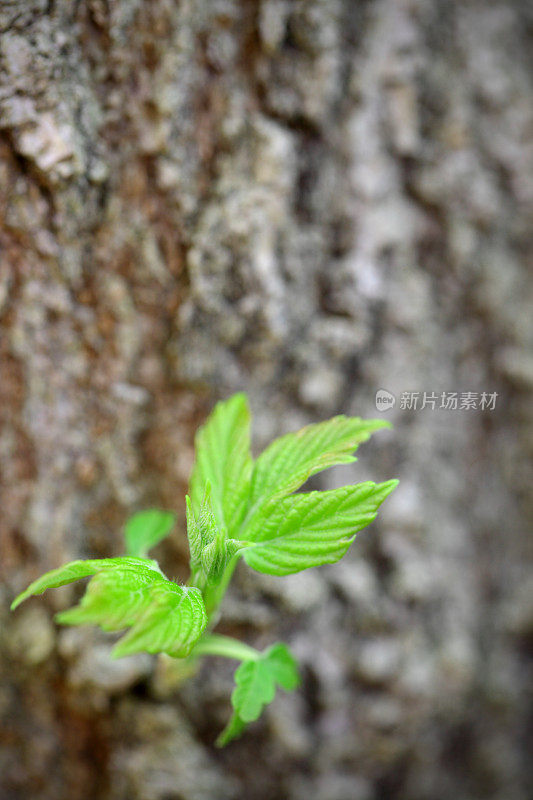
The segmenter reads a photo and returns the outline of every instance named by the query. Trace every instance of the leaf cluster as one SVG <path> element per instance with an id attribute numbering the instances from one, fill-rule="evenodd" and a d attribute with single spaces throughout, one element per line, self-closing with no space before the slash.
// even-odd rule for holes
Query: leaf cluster
<path id="1" fill-rule="evenodd" d="M 354 462 L 354 450 L 375 431 L 388 425 L 385 421 L 339 416 L 278 438 L 254 462 L 250 449 L 250 414 L 246 396 L 240 393 L 217 405 L 205 425 L 198 430 L 195 443 L 196 458 L 186 502 L 191 578 L 185 587 L 165 578 L 156 561 L 147 558 L 147 553 L 169 533 L 175 522 L 174 514 L 153 509 L 134 514 L 125 528 L 126 556 L 114 558 L 76 561 L 42 575 L 14 600 L 12 609 L 31 595 L 90 576 L 86 590 L 78 605 L 55 616 L 59 623 L 69 625 L 92 624 L 111 632 L 127 630 L 112 650 L 114 658 L 144 651 L 193 660 L 207 654 L 227 656 L 242 661 L 235 674 L 236 687 L 232 695 L 233 716 L 217 742 L 222 745 L 239 735 L 247 724 L 258 718 L 263 706 L 271 702 L 278 687 L 292 691 L 299 683 L 297 664 L 285 644 L 277 643 L 262 653 L 231 638 L 211 633 L 223 597 L 238 561 L 242 558 L 248 566 L 259 572 L 276 576 L 289 575 L 308 568 L 336 562 L 346 553 L 358 532 L 373 521 L 382 502 L 398 484 L 394 479 L 381 483 L 368 482 L 327 491 L 297 492 L 310 477 L 329 467 Z"/>

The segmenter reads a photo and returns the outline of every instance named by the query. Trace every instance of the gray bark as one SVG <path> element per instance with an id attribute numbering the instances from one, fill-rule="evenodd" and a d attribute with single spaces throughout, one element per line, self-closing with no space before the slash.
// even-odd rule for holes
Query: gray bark
<path id="1" fill-rule="evenodd" d="M 5 0 L 0 6 L 0 672 L 0 796 L 7 799 L 218 800 L 229 798 L 312 800 L 527 800 L 527 726 L 531 719 L 530 662 L 533 632 L 530 525 L 532 332 L 529 235 L 533 216 L 531 41 L 533 18 L 529 2 L 425 0 L 181 0 Z M 252 399 L 256 451 L 281 432 L 342 412 L 375 417 L 374 394 L 380 387 L 395 393 L 394 430 L 364 447 L 358 464 L 318 480 L 316 486 L 399 476 L 402 485 L 341 564 L 281 580 L 239 571 L 224 611 L 226 629 L 260 646 L 286 637 L 302 663 L 303 689 L 276 702 L 244 738 L 218 754 L 211 743 L 229 713 L 232 665 L 213 660 L 179 689 L 169 663 L 142 657 L 111 663 L 109 639 L 97 632 L 57 630 L 51 615 L 77 595 L 72 587 L 48 593 L 10 615 L 9 602 L 34 576 L 71 558 L 120 553 L 122 523 L 132 511 L 155 504 L 179 512 L 179 531 L 156 552 L 169 574 L 186 577 L 183 499 L 193 456 L 193 433 L 217 398 L 245 389 Z M 495 410 L 402 410 L 399 397 L 404 392 L 498 392 Z"/>

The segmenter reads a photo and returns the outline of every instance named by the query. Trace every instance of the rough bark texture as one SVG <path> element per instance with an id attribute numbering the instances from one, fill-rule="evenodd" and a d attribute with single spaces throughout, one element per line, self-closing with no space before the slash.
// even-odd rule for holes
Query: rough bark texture
<path id="1" fill-rule="evenodd" d="M 4 800 L 231 800 L 526 800 L 533 621 L 527 489 L 531 479 L 531 301 L 526 267 L 533 208 L 531 55 L 533 18 L 528 0 L 306 0 L 4 0 L 0 6 L 0 470 L 0 670 L 0 797 Z M 381 387 L 392 390 L 499 392 L 495 411 L 391 410 L 395 430 L 366 446 L 356 467 L 325 477 L 319 485 L 400 476 L 402 485 L 342 564 L 281 580 L 239 572 L 225 607 L 225 629 L 262 646 L 285 636 L 302 662 L 303 691 L 277 701 L 243 739 L 219 753 L 211 745 L 229 710 L 232 665 L 212 659 L 193 680 L 176 690 L 170 665 L 143 657 L 110 662 L 108 639 L 90 631 L 56 630 L 51 615 L 77 594 L 72 588 L 50 593 L 9 615 L 8 602 L 37 574 L 75 556 L 118 554 L 123 521 L 132 510 L 157 503 L 180 513 L 180 531 L 156 551 L 168 572 L 179 578 L 187 574 L 182 500 L 191 465 L 193 432 L 216 399 L 242 388 L 251 395 L 257 448 L 281 432 L 341 411 L 375 417 L 374 392 Z"/>

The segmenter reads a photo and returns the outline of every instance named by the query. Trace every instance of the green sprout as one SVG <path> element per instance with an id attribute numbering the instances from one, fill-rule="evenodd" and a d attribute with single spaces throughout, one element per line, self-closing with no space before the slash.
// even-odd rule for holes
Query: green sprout
<path id="1" fill-rule="evenodd" d="M 264 706 L 273 700 L 277 687 L 293 691 L 300 683 L 296 661 L 285 644 L 277 642 L 261 652 L 238 640 L 211 632 L 219 619 L 219 608 L 239 559 L 260 573 L 283 577 L 313 567 L 336 562 L 345 554 L 359 531 L 374 521 L 379 507 L 399 481 L 367 482 L 326 491 L 296 492 L 311 476 L 330 467 L 355 462 L 354 451 L 378 429 L 391 426 L 385 421 L 338 416 L 276 439 L 254 462 L 250 452 L 250 412 L 246 395 L 240 393 L 218 404 L 196 436 L 196 458 L 186 502 L 191 576 L 186 586 L 167 579 L 156 561 L 147 558 L 147 552 L 168 535 L 176 522 L 173 513 L 153 509 L 137 513 L 128 521 L 125 529 L 126 555 L 122 557 L 73 561 L 38 578 L 12 602 L 12 610 L 30 596 L 92 575 L 80 604 L 56 615 L 56 622 L 66 625 L 98 624 L 106 632 L 127 630 L 114 647 L 111 655 L 116 658 L 140 652 L 162 653 L 194 664 L 200 656 L 219 655 L 240 661 L 231 698 L 234 713 L 216 742 L 221 747 L 241 734 L 246 725 L 259 717 Z"/>

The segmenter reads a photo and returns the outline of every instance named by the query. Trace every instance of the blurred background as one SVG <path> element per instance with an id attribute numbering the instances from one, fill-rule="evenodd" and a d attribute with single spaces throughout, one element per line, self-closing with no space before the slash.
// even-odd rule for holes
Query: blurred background
<path id="1" fill-rule="evenodd" d="M 531 274 L 533 203 L 533 6 L 525 0 L 3 0 L 0 8 L 0 799 L 17 800 L 527 800 L 531 768 L 533 600 L 530 482 L 533 439 Z M 388 418 L 395 425 L 361 448 L 358 463 L 313 480 L 315 488 L 400 477 L 401 485 L 340 564 L 279 580 L 239 569 L 224 608 L 224 630 L 260 647 L 285 638 L 302 664 L 303 688 L 279 698 L 241 740 L 218 752 L 212 742 L 228 716 L 234 663 L 210 658 L 191 681 L 177 688 L 170 661 L 142 656 L 111 662 L 111 638 L 90 629 L 58 630 L 52 614 L 79 596 L 76 586 L 48 593 L 9 614 L 9 603 L 35 576 L 72 558 L 120 554 L 124 521 L 133 511 L 155 505 L 178 513 L 177 531 L 154 552 L 166 572 L 179 580 L 187 577 L 184 495 L 193 457 L 193 434 L 217 399 L 244 389 L 252 399 L 255 453 L 278 434 L 339 413 Z"/>

